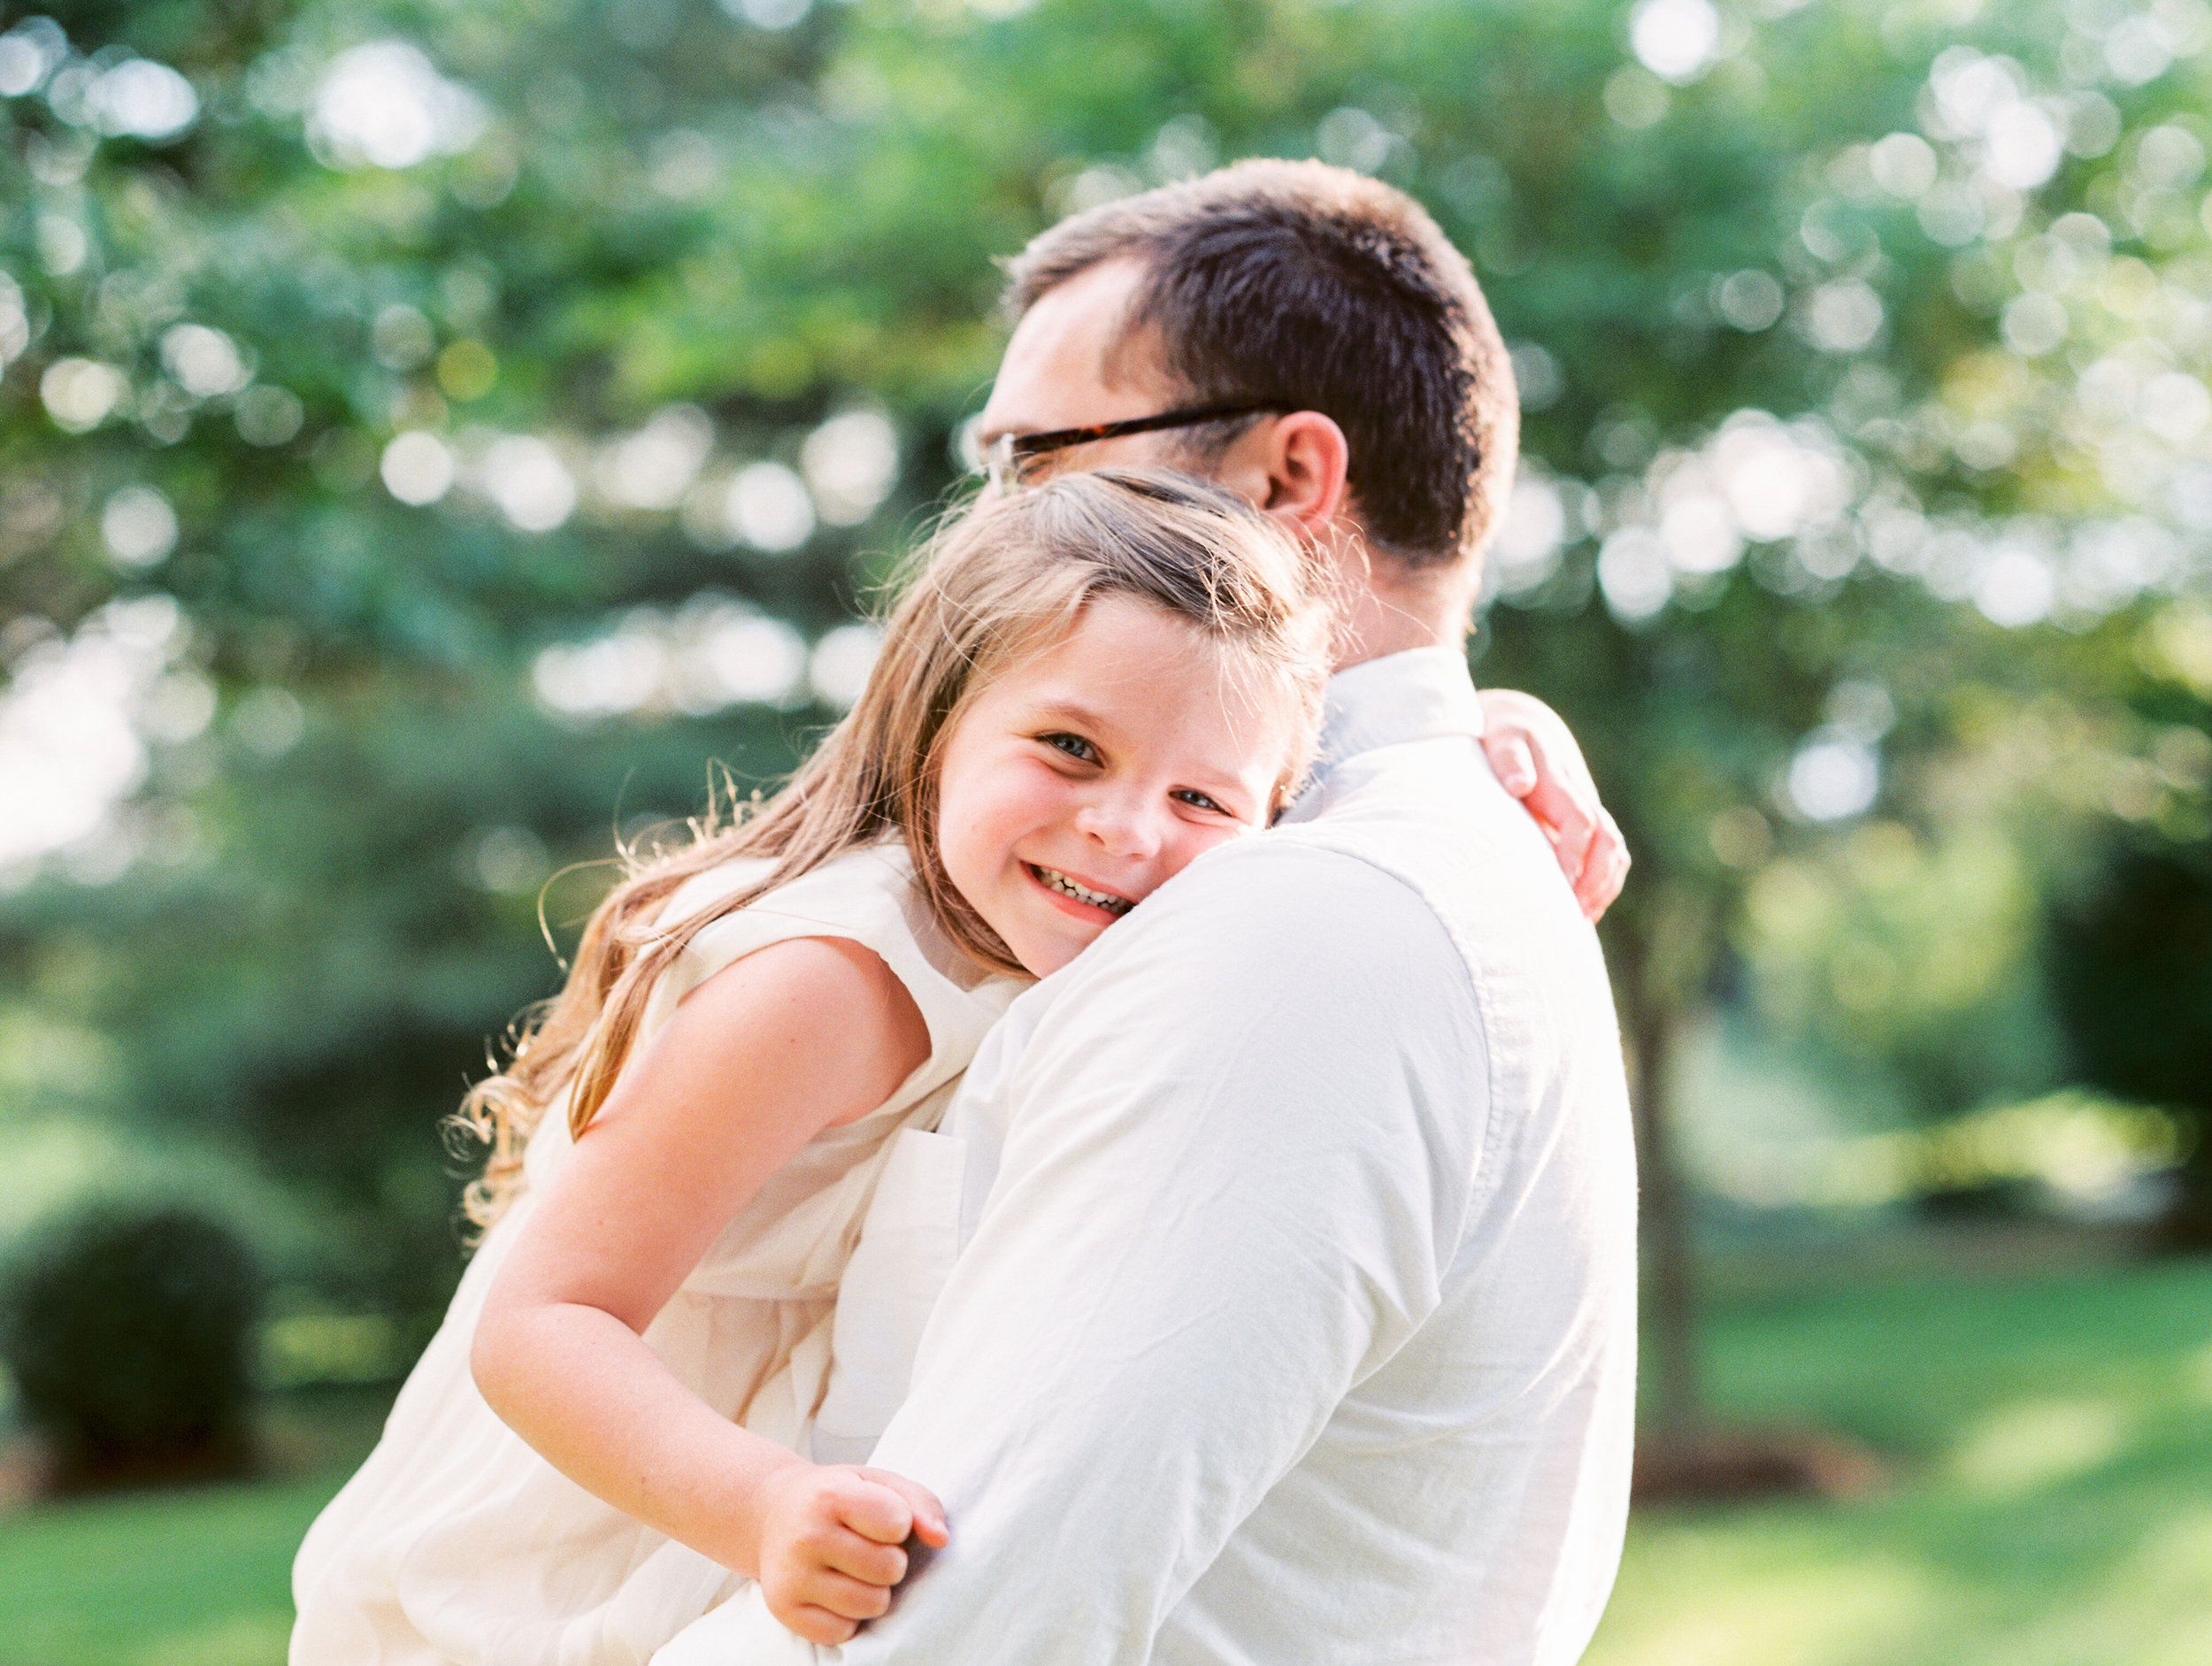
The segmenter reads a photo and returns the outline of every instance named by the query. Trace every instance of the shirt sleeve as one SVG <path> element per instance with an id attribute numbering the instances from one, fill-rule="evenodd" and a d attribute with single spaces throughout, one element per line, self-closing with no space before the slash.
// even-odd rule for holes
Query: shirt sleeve
<path id="1" fill-rule="evenodd" d="M 1273 839 L 1224 850 L 1178 880 L 1062 974 L 1002 1083 L 1009 1133 L 996 1184 L 928 1326 L 911 1390 L 871 1461 L 928 1485 L 947 1503 L 954 1539 L 909 1582 L 892 1613 L 822 1659 L 850 1666 L 1137 1666 L 1164 1618 L 1271 1486 L 1310 1448 L 1346 1396 L 1431 1313 L 1463 1219 L 1488 1095 L 1470 973 L 1432 910 L 1404 884 L 1356 858 Z"/>

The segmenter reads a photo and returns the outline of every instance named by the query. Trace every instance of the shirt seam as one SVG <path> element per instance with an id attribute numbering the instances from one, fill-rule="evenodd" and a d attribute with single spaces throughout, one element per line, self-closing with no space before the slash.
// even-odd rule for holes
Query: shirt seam
<path id="1" fill-rule="evenodd" d="M 1441 930 L 1473 1002 L 1479 1037 L 1483 1049 L 1483 1125 L 1477 1148 L 1475 1171 L 1469 1180 L 1461 1219 L 1456 1223 L 1451 1240 L 1452 1255 L 1440 1268 L 1464 1249 L 1468 1233 L 1496 1192 L 1503 1118 L 1497 1115 L 1501 1087 L 1494 1004 L 1483 978 L 1478 975 L 1476 956 L 1461 934 L 1411 878 L 1369 855 L 1317 841 L 1308 830 L 1324 828 L 1326 822 L 1318 820 L 1280 831 L 1285 836 L 1225 848 L 1221 854 L 1227 856 L 1303 851 L 1349 860 L 1384 878 L 1409 894 Z"/>

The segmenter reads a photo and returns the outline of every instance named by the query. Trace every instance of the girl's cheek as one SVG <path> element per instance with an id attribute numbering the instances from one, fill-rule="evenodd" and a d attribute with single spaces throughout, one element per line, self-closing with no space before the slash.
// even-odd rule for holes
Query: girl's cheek
<path id="1" fill-rule="evenodd" d="M 1259 830 L 1256 826 L 1240 822 L 1218 825 L 1201 830 L 1198 836 L 1192 841 L 1179 866 L 1183 865 L 1207 851 Z"/>

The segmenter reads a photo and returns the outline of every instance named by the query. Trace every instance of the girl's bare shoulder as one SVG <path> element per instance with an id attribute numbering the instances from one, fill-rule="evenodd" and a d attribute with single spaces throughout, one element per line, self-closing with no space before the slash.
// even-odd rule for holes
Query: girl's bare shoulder
<path id="1" fill-rule="evenodd" d="M 899 976 L 875 950 L 851 938 L 825 935 L 782 938 L 739 958 L 703 980 L 683 998 L 666 1039 L 688 1053 L 695 1047 L 709 1054 L 758 1055 L 761 1049 L 821 1073 L 823 1087 L 834 1087 L 842 1104 L 830 1124 L 854 1120 L 887 1099 L 932 1055 L 930 1036 L 919 1006 Z"/>

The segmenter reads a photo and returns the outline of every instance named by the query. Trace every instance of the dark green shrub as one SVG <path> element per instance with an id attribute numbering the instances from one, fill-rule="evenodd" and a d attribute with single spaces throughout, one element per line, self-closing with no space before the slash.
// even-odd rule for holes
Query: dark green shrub
<path id="1" fill-rule="evenodd" d="M 2079 1079 L 2114 1095 L 2164 1109 L 2184 1125 L 2188 1140 L 2175 1198 L 2159 1228 L 2159 1237 L 2171 1248 L 2197 1251 L 2212 1248 L 2212 1071 L 2207 1069 L 2206 1045 L 2212 1037 L 2212 845 L 2176 846 L 2126 831 L 2111 837 L 2093 884 L 2054 906 L 2047 963 L 2056 1012 Z"/>
<path id="2" fill-rule="evenodd" d="M 252 1463 L 250 1339 L 261 1301 L 261 1278 L 250 1252 L 232 1230 L 185 1208 L 103 1205 L 83 1210 L 39 1235 L 12 1271 L 0 1298 L 0 1354 L 15 1378 L 25 1419 L 47 1442 L 57 1491 L 202 1479 L 242 1472 Z"/>

